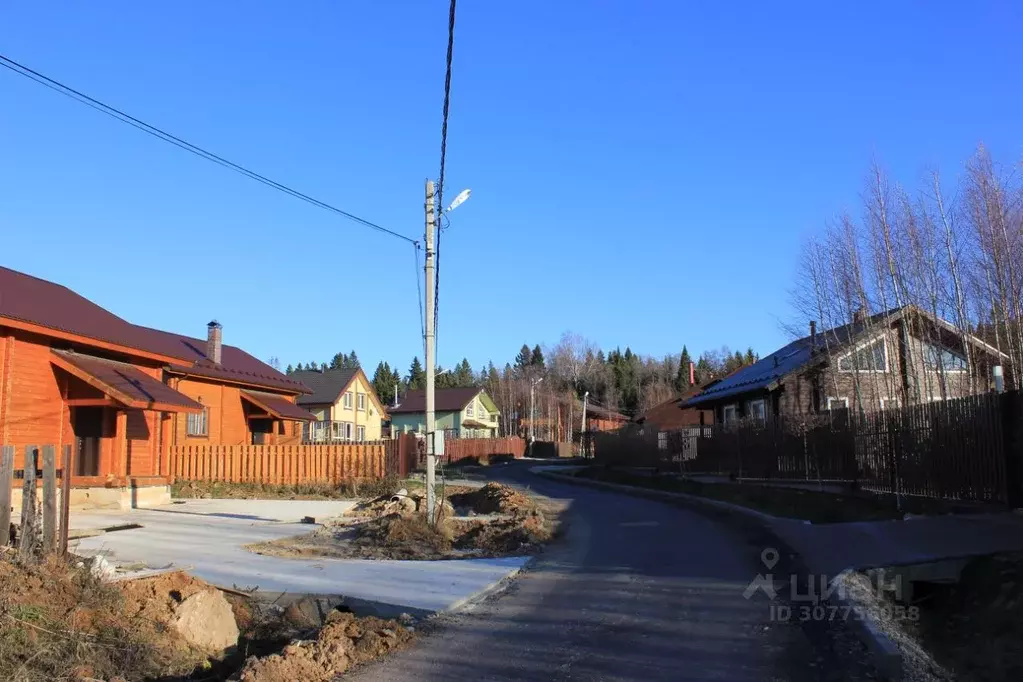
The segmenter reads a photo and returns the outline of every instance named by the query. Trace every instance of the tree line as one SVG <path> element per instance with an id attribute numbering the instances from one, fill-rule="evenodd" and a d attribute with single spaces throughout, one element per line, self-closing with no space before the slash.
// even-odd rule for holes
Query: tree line
<path id="1" fill-rule="evenodd" d="M 581 419 L 581 400 L 586 393 L 588 404 L 632 417 L 649 408 L 690 391 L 690 362 L 694 366 L 693 378 L 697 386 L 713 378 L 722 376 L 759 359 L 753 348 L 734 352 L 726 346 L 703 352 L 695 361 L 684 344 L 680 353 L 657 358 L 635 354 L 629 346 L 605 351 L 592 342 L 572 333 L 565 333 L 556 345 L 524 344 L 513 359 L 500 368 L 492 361 L 475 370 L 465 357 L 450 370 L 437 366 L 435 380 L 437 388 L 481 387 L 494 399 L 502 414 L 502 433 L 518 433 L 529 418 L 529 393 L 532 385 L 537 424 L 554 436 L 566 437 L 569 430 L 578 430 Z M 384 360 L 379 362 L 370 379 L 376 393 L 385 404 L 392 404 L 408 391 L 425 389 L 425 370 L 417 355 L 404 373 Z M 286 367 L 286 373 L 354 369 L 360 367 L 356 352 L 336 354 L 329 364 L 313 362 Z"/>

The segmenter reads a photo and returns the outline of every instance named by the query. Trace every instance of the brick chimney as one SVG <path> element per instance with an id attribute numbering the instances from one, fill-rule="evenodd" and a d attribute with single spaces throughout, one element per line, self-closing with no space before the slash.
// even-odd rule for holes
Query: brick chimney
<path id="1" fill-rule="evenodd" d="M 207 350 L 206 354 L 208 359 L 219 365 L 221 364 L 222 350 L 222 325 L 215 320 L 208 323 Z"/>
<path id="2" fill-rule="evenodd" d="M 695 385 L 695 363 L 691 361 L 689 364 L 689 380 L 691 386 Z"/>
<path id="3" fill-rule="evenodd" d="M 853 312 L 853 322 L 862 324 L 866 322 L 868 316 L 867 311 L 865 307 L 861 307 Z"/>
<path id="4" fill-rule="evenodd" d="M 817 339 L 816 321 L 812 319 L 809 323 L 810 336 L 811 344 L 811 353 L 816 352 L 816 337 Z"/>

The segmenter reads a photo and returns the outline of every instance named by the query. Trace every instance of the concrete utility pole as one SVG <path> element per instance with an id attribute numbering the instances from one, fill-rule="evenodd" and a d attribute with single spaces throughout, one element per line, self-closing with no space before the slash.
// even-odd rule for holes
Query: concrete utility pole
<path id="1" fill-rule="evenodd" d="M 585 458 L 587 456 L 586 447 L 587 446 L 586 439 L 588 431 L 586 425 L 587 400 L 588 400 L 589 391 L 585 391 L 584 394 L 582 410 L 581 431 L 581 444 L 582 454 Z"/>
<path id="2" fill-rule="evenodd" d="M 427 470 L 426 487 L 427 509 L 428 518 L 431 525 L 436 522 L 435 509 L 436 505 L 435 490 L 435 445 L 434 441 L 435 421 L 435 337 L 434 314 L 435 268 L 434 235 L 435 229 L 434 184 L 433 180 L 426 180 L 425 220 L 425 277 L 426 281 L 425 292 L 426 303 L 425 310 L 425 336 L 426 410 L 426 460 Z"/>

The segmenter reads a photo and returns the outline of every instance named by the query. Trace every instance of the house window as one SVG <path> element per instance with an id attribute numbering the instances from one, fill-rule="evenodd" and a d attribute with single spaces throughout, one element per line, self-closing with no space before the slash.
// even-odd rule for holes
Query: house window
<path id="1" fill-rule="evenodd" d="M 470 402 L 466 408 L 466 416 L 470 417 L 474 416 L 474 402 Z"/>
<path id="2" fill-rule="evenodd" d="M 923 344 L 923 356 L 925 367 L 929 370 L 939 370 L 954 372 L 965 372 L 967 368 L 967 362 L 965 357 L 944 347 L 939 346 L 924 342 Z"/>
<path id="3" fill-rule="evenodd" d="M 880 399 L 881 409 L 883 410 L 894 409 L 898 409 L 900 406 L 900 402 L 898 398 L 887 398 L 883 397 Z"/>
<path id="4" fill-rule="evenodd" d="M 352 409 L 352 392 L 349 391 L 344 393 L 343 398 L 343 407 L 347 409 Z"/>
<path id="5" fill-rule="evenodd" d="M 340 436 L 342 440 L 348 441 L 352 441 L 352 429 L 353 423 L 343 422 L 340 425 Z"/>
<path id="6" fill-rule="evenodd" d="M 848 397 L 827 397 L 827 408 L 829 411 L 837 409 L 848 409 Z"/>
<path id="7" fill-rule="evenodd" d="M 365 426 L 357 426 L 357 441 L 361 442 L 365 441 Z"/>
<path id="8" fill-rule="evenodd" d="M 723 407 L 723 422 L 726 424 L 731 424 L 738 421 L 738 416 L 737 405 L 731 404 L 733 405 L 727 405 Z"/>
<path id="9" fill-rule="evenodd" d="M 888 370 L 886 346 L 885 340 L 881 338 L 860 347 L 839 359 L 838 366 L 840 371 L 884 372 Z"/>
<path id="10" fill-rule="evenodd" d="M 668 450 L 668 433 L 664 431 L 660 431 L 657 435 L 658 446 L 658 450 Z"/>
<path id="11" fill-rule="evenodd" d="M 757 399 L 759 400 L 754 400 L 749 403 L 749 416 L 755 420 L 761 422 L 766 422 L 766 408 L 764 399 Z"/>
<path id="12" fill-rule="evenodd" d="M 361 411 L 365 411 L 366 406 L 365 402 L 366 394 L 360 392 L 357 396 L 357 409 Z"/>
<path id="13" fill-rule="evenodd" d="M 187 414 L 187 436 L 196 437 L 208 437 L 208 408 L 204 407 L 202 412 L 198 414 Z"/>

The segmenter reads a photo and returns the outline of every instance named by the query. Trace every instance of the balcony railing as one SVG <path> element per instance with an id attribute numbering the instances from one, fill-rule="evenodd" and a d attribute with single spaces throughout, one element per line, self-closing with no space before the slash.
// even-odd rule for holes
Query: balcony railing
<path id="1" fill-rule="evenodd" d="M 321 420 L 323 421 L 308 422 L 303 425 L 303 443 L 333 443 L 360 442 L 365 440 L 365 425 L 357 425 L 352 422 Z"/>

